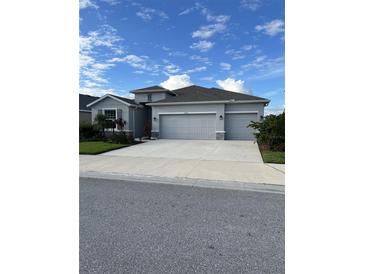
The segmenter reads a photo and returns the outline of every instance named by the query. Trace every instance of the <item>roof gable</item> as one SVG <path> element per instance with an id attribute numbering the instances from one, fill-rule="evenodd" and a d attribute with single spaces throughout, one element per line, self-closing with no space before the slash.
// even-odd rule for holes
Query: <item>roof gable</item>
<path id="1" fill-rule="evenodd" d="M 115 100 L 128 106 L 136 106 L 139 104 L 136 104 L 134 100 L 127 98 L 110 94 L 107 94 L 88 104 L 87 107 L 90 107 L 105 99 L 105 98 L 109 98 Z"/>

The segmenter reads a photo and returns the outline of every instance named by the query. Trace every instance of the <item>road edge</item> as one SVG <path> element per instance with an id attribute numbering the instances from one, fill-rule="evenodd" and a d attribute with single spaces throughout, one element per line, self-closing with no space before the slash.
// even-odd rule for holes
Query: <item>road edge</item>
<path id="1" fill-rule="evenodd" d="M 146 183 L 153 183 L 162 184 L 177 185 L 194 187 L 209 188 L 217 189 L 236 190 L 247 191 L 262 192 L 280 194 L 285 194 L 285 186 L 281 185 L 277 185 L 261 183 L 240 182 L 234 181 L 210 180 L 199 179 L 185 178 L 175 178 L 152 176 L 139 176 L 127 174 L 105 172 L 79 171 L 79 178 L 94 179 L 104 179 L 116 181 L 128 181 Z"/>

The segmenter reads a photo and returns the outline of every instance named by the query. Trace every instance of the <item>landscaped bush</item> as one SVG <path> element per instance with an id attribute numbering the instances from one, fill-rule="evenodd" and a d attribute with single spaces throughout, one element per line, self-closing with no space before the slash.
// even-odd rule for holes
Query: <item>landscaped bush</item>
<path id="1" fill-rule="evenodd" d="M 94 140 L 99 139 L 99 133 L 98 129 L 94 128 L 96 127 L 90 123 L 83 123 L 79 125 L 79 136 L 80 140 Z"/>
<path id="2" fill-rule="evenodd" d="M 256 136 L 258 142 L 262 148 L 267 147 L 273 151 L 285 151 L 285 112 L 281 113 L 283 114 L 277 115 L 269 115 L 264 117 L 262 121 L 256 122 L 252 122 L 248 125 L 258 131 L 255 134 L 255 138 Z"/>
<path id="3" fill-rule="evenodd" d="M 110 138 L 111 142 L 117 144 L 129 144 L 133 143 L 133 139 L 124 132 L 119 132 L 111 135 Z"/>

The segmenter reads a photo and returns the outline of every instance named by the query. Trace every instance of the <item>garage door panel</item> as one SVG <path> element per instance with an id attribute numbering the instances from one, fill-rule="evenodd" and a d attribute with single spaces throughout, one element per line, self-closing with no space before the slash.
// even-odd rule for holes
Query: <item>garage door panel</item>
<path id="1" fill-rule="evenodd" d="M 256 131 L 252 128 L 250 128 L 246 127 L 250 124 L 251 121 L 256 121 L 258 120 L 257 115 L 256 113 L 242 113 L 228 114 L 228 112 L 225 116 L 225 138 L 228 140 L 255 140 L 253 133 Z"/>
<path id="2" fill-rule="evenodd" d="M 215 114 L 190 114 L 178 115 L 160 115 L 160 137 L 166 139 L 216 139 L 215 134 Z"/>

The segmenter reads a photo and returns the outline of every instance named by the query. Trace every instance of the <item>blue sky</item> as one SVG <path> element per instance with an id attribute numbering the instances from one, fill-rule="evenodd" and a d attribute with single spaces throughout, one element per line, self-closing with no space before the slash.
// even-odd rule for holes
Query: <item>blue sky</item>
<path id="1" fill-rule="evenodd" d="M 272 103 L 266 108 L 266 113 L 277 113 L 283 111 L 284 105 L 284 0 L 174 1 L 153 0 L 147 1 L 119 0 L 80 0 L 80 93 L 100 96 L 106 93 L 112 93 L 127 97 L 132 96 L 128 91 L 153 85 L 161 85 L 170 89 L 174 89 L 193 84 L 209 87 L 217 87 L 238 92 L 248 93 L 270 99 Z"/>

